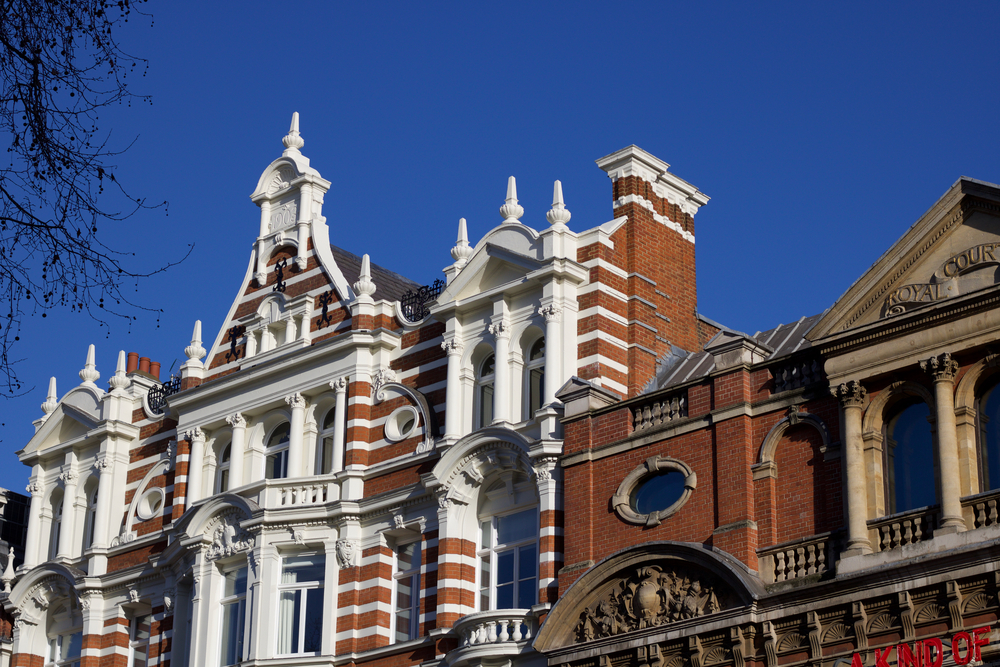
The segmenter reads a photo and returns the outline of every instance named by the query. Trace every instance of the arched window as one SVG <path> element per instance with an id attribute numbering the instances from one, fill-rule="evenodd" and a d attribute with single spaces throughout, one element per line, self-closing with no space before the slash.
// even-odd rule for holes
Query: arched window
<path id="1" fill-rule="evenodd" d="M 526 387 L 525 394 L 527 401 L 525 419 L 532 419 L 543 404 L 544 394 L 545 339 L 543 337 L 534 342 L 529 351 L 525 368 Z"/>
<path id="2" fill-rule="evenodd" d="M 54 559 L 58 553 L 61 530 L 62 518 L 62 492 L 53 492 L 50 498 L 51 520 L 50 524 L 49 545 L 49 560 Z"/>
<path id="3" fill-rule="evenodd" d="M 229 490 L 229 476 L 231 464 L 231 443 L 224 446 L 219 457 L 218 462 L 214 487 L 216 493 L 223 493 Z"/>
<path id="4" fill-rule="evenodd" d="M 477 374 L 477 407 L 478 413 L 477 428 L 482 428 L 490 425 L 493 421 L 494 407 L 495 354 L 489 354 L 480 365 Z"/>
<path id="5" fill-rule="evenodd" d="M 539 538 L 539 517 L 536 491 L 528 478 L 520 472 L 506 472 L 491 483 L 485 482 L 480 489 L 478 571 L 479 610 L 528 608 L 537 603 L 538 588 Z"/>
<path id="6" fill-rule="evenodd" d="M 86 500 L 86 510 L 84 525 L 82 551 L 84 552 L 90 548 L 93 544 L 97 512 L 97 501 L 98 489 L 97 484 L 88 485 L 88 489 L 85 494 Z"/>
<path id="7" fill-rule="evenodd" d="M 79 667 L 82 649 L 82 618 L 78 611 L 71 609 L 64 605 L 60 605 L 48 612 L 46 633 L 48 640 L 48 646 L 45 667 Z"/>
<path id="8" fill-rule="evenodd" d="M 977 416 L 979 435 L 979 451 L 980 487 L 981 491 L 1000 489 L 1000 383 L 997 383 L 978 399 Z"/>
<path id="9" fill-rule="evenodd" d="M 926 403 L 921 401 L 908 403 L 896 409 L 891 418 L 886 421 L 885 446 L 886 492 L 888 515 L 935 504 L 937 500 L 934 447 L 929 422 L 930 410 Z"/>
<path id="10" fill-rule="evenodd" d="M 321 431 L 319 437 L 321 445 L 318 452 L 319 458 L 317 470 L 321 474 L 328 474 L 335 471 L 333 470 L 334 454 L 334 431 L 336 407 L 332 406 L 327 412 L 324 418 Z"/>
<path id="11" fill-rule="evenodd" d="M 275 428 L 268 437 L 265 449 L 265 479 L 282 479 L 287 477 L 287 470 L 289 443 L 289 424 L 285 422 Z"/>

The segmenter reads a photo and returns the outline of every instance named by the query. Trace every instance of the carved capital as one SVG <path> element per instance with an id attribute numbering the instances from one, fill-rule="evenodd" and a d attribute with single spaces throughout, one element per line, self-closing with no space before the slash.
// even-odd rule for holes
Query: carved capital
<path id="1" fill-rule="evenodd" d="M 448 356 L 458 356 L 462 354 L 464 350 L 464 346 L 457 338 L 441 343 L 441 348 L 445 351 Z"/>
<path id="2" fill-rule="evenodd" d="M 440 509 L 447 510 L 454 506 L 455 504 L 453 500 L 444 495 L 438 496 L 438 502 Z"/>
<path id="3" fill-rule="evenodd" d="M 544 317 L 547 323 L 559 322 L 561 318 L 562 309 L 555 305 L 549 304 L 550 305 L 543 306 L 538 309 L 538 313 Z"/>
<path id="4" fill-rule="evenodd" d="M 497 340 L 502 338 L 506 339 L 510 337 L 510 325 L 504 320 L 500 320 L 489 325 L 488 330 Z"/>
<path id="5" fill-rule="evenodd" d="M 98 474 L 102 475 L 106 473 L 110 473 L 113 469 L 114 465 L 114 461 L 106 456 L 98 459 L 94 462 L 94 467 Z"/>
<path id="6" fill-rule="evenodd" d="M 373 376 L 371 384 L 372 395 L 375 395 L 382 386 L 389 383 L 393 383 L 397 381 L 397 377 L 394 371 L 388 368 L 381 368 Z"/>
<path id="7" fill-rule="evenodd" d="M 293 409 L 304 409 L 306 406 L 306 399 L 299 393 L 297 392 L 285 397 L 285 402 Z"/>
<path id="8" fill-rule="evenodd" d="M 338 563 L 341 568 L 353 567 L 357 565 L 357 558 L 360 548 L 359 541 L 343 538 L 336 541 L 336 555 Z"/>
<path id="9" fill-rule="evenodd" d="M 33 481 L 26 485 L 26 491 L 30 496 L 42 495 L 44 491 L 44 487 L 39 481 Z"/>
<path id="10" fill-rule="evenodd" d="M 247 422 L 241 413 L 236 413 L 231 415 L 226 418 L 226 422 L 235 429 L 238 428 L 242 429 L 247 426 Z"/>
<path id="11" fill-rule="evenodd" d="M 852 380 L 846 383 L 843 383 L 836 387 L 831 388 L 831 394 L 840 401 L 841 405 L 846 408 L 857 407 L 863 407 L 867 394 L 867 390 L 862 386 L 860 382 Z"/>
<path id="12" fill-rule="evenodd" d="M 346 392 L 349 384 L 349 379 L 346 375 L 345 377 L 338 378 L 333 380 L 329 383 L 330 388 L 336 391 L 336 393 L 341 394 Z"/>
<path id="13" fill-rule="evenodd" d="M 932 376 L 935 382 L 953 382 L 957 374 L 959 368 L 959 364 L 951 358 L 951 354 L 946 352 L 919 363 L 920 369 Z"/>
<path id="14" fill-rule="evenodd" d="M 558 463 L 558 458 L 554 457 L 546 457 L 538 460 L 534 467 L 535 474 L 538 481 L 547 481 L 551 480 L 553 476 L 552 473 Z"/>
<path id="15" fill-rule="evenodd" d="M 203 442 L 206 440 L 206 436 L 203 430 L 199 427 L 195 427 L 184 434 L 184 439 L 190 442 L 198 441 Z"/>
<path id="16" fill-rule="evenodd" d="M 59 479 L 67 486 L 75 484 L 79 477 L 78 473 L 72 470 L 68 470 L 63 472 L 59 475 Z"/>

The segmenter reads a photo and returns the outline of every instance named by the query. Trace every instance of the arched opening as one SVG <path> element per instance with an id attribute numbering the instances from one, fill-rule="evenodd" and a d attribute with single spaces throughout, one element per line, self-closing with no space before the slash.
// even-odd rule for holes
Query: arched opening
<path id="1" fill-rule="evenodd" d="M 538 602 L 539 545 L 539 515 L 536 489 L 525 473 L 506 469 L 499 478 L 484 484 L 480 491 L 478 556 L 479 562 L 479 610 L 529 608 Z"/>
<path id="2" fill-rule="evenodd" d="M 978 459 L 980 478 L 980 490 L 985 491 L 1000 489 L 1000 381 L 994 383 L 977 398 Z"/>
<path id="3" fill-rule="evenodd" d="M 82 617 L 79 612 L 66 604 L 59 604 L 48 611 L 46 627 L 47 651 L 45 667 L 78 667 L 80 663 L 82 650 Z"/>
<path id="4" fill-rule="evenodd" d="M 918 399 L 896 404 L 885 423 L 884 443 L 886 496 L 888 515 L 936 504 L 938 497 L 933 438 L 929 422 L 930 410 L 926 403 Z"/>

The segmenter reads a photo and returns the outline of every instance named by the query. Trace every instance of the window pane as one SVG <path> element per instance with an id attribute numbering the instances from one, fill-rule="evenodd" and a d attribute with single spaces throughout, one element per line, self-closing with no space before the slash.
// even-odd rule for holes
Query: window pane
<path id="1" fill-rule="evenodd" d="M 144 641 L 149 639 L 150 633 L 151 616 L 147 615 L 144 615 L 137 618 L 135 622 L 135 628 L 134 639 L 137 641 Z"/>
<path id="2" fill-rule="evenodd" d="M 902 512 L 936 503 L 936 486 L 932 437 L 928 420 L 929 408 L 925 403 L 921 402 L 905 408 L 891 423 L 888 452 L 891 473 L 890 482 L 890 513 Z"/>
<path id="3" fill-rule="evenodd" d="M 315 582 L 325 580 L 325 558 L 321 555 L 306 556 L 289 557 L 284 560 L 281 583 Z"/>
<path id="4" fill-rule="evenodd" d="M 490 425 L 493 420 L 493 385 L 485 385 L 480 387 L 480 427 L 484 427 Z"/>
<path id="5" fill-rule="evenodd" d="M 289 424 L 285 423 L 275 429 L 270 436 L 268 440 L 267 447 L 273 447 L 287 444 L 289 441 Z"/>
<path id="6" fill-rule="evenodd" d="M 62 659 L 69 659 L 79 657 L 82 651 L 82 631 L 81 631 L 65 637 L 64 638 Z"/>
<path id="7" fill-rule="evenodd" d="M 497 586 L 496 609 L 510 609 L 515 608 L 514 601 L 514 585 L 512 581 L 511 583 Z"/>
<path id="8" fill-rule="evenodd" d="M 287 473 L 286 461 L 288 452 L 287 449 L 268 455 L 266 462 L 265 478 L 269 479 L 281 479 L 286 477 Z"/>
<path id="9" fill-rule="evenodd" d="M 495 355 L 491 355 L 485 359 L 481 367 L 480 373 L 480 377 L 488 376 L 494 374 L 495 370 Z"/>
<path id="10" fill-rule="evenodd" d="M 982 474 L 984 485 L 984 490 L 994 490 L 1000 488 L 1000 385 L 992 389 L 989 393 L 980 403 L 980 413 L 979 418 L 982 435 L 982 449 L 981 456 L 983 469 Z"/>
<path id="11" fill-rule="evenodd" d="M 305 625 L 304 652 L 319 652 L 321 648 L 323 629 L 323 589 L 311 589 L 305 592 L 307 597 Z"/>
<path id="12" fill-rule="evenodd" d="M 230 461 L 231 449 L 231 445 L 226 445 L 222 453 L 221 458 L 221 463 L 227 463 Z"/>
<path id="13" fill-rule="evenodd" d="M 303 591 L 296 590 L 294 591 L 282 591 L 279 602 L 279 621 L 278 644 L 278 654 L 298 653 L 300 606 L 300 597 Z"/>
<path id="14" fill-rule="evenodd" d="M 245 595 L 247 584 L 247 568 L 244 567 L 239 569 L 230 571 L 225 574 L 224 595 L 226 597 L 237 595 Z"/>
<path id="15" fill-rule="evenodd" d="M 322 455 L 321 468 L 322 474 L 326 474 L 332 472 L 333 446 L 333 437 L 327 437 L 323 439 L 322 448 Z"/>
<path id="16" fill-rule="evenodd" d="M 536 576 L 538 563 L 535 544 L 531 544 L 518 548 L 518 578 L 523 579 Z"/>
<path id="17" fill-rule="evenodd" d="M 224 666 L 236 664 L 242 661 L 243 650 L 243 637 L 245 606 L 245 600 L 224 605 L 224 614 L 222 628 L 222 652 L 221 661 Z"/>
<path id="18" fill-rule="evenodd" d="M 537 536 L 538 530 L 538 524 L 535 509 L 531 509 L 509 515 L 497 517 L 497 524 L 498 544 L 509 544 Z"/>
<path id="19" fill-rule="evenodd" d="M 497 568 L 496 581 L 498 586 L 508 583 L 513 582 L 514 578 L 514 555 L 513 551 L 508 551 L 497 554 Z"/>
<path id="20" fill-rule="evenodd" d="M 542 404 L 542 397 L 544 382 L 544 371 L 541 369 L 533 369 L 530 371 L 529 386 L 529 415 L 525 416 L 529 418 L 533 417 L 536 411 L 539 410 Z"/>
<path id="21" fill-rule="evenodd" d="M 648 514 L 667 509 L 684 494 L 685 474 L 675 470 L 650 476 L 641 483 L 634 493 L 632 504 L 638 514 Z"/>
<path id="22" fill-rule="evenodd" d="M 518 582 L 518 598 L 516 604 L 516 608 L 529 608 L 536 604 L 537 586 L 537 580 L 533 578 L 522 580 Z"/>
<path id="23" fill-rule="evenodd" d="M 545 341 L 543 337 L 534 343 L 529 355 L 529 361 L 538 360 L 544 358 L 545 352 Z"/>
<path id="24" fill-rule="evenodd" d="M 325 416 L 323 423 L 323 430 L 325 430 L 333 427 L 335 423 L 335 417 L 336 411 L 334 406 L 333 408 L 329 409 Z"/>
<path id="25" fill-rule="evenodd" d="M 492 522 L 489 520 L 481 522 L 481 548 L 488 548 L 491 546 L 492 526 Z"/>
<path id="26" fill-rule="evenodd" d="M 480 611 L 485 611 L 490 609 L 491 566 L 490 555 L 486 555 L 481 559 L 480 578 Z"/>
<path id="27" fill-rule="evenodd" d="M 219 491 L 220 493 L 228 491 L 229 485 L 229 468 L 224 468 L 226 469 L 221 470 L 220 477 Z"/>
<path id="28" fill-rule="evenodd" d="M 411 569 L 419 565 L 419 553 L 416 549 L 417 544 L 416 542 L 398 547 L 397 553 L 398 571 L 403 572 Z"/>

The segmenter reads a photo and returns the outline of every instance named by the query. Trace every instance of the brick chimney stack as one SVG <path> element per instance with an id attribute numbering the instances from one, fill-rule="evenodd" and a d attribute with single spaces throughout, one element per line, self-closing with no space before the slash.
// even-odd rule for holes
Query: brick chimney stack
<path id="1" fill-rule="evenodd" d="M 673 345 L 688 351 L 698 351 L 714 331 L 698 322 L 695 255 L 694 214 L 710 199 L 692 185 L 668 172 L 668 164 L 634 145 L 597 160 L 597 164 L 613 180 L 614 214 L 616 218 L 627 217 L 627 221 L 611 235 L 614 249 L 610 262 L 625 272 L 624 291 L 627 297 L 626 356 L 628 395 L 635 396 L 655 376 L 658 360 L 665 357 Z"/>

